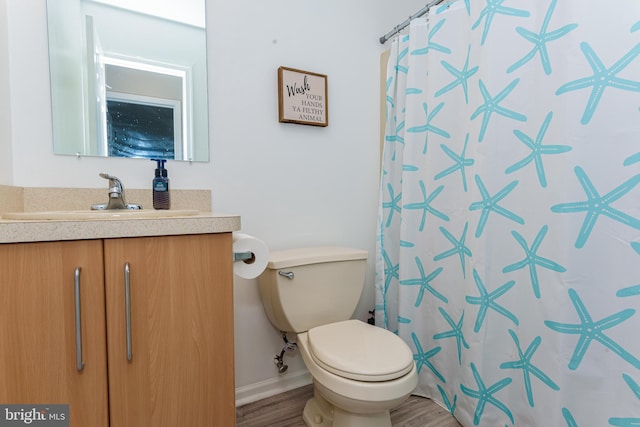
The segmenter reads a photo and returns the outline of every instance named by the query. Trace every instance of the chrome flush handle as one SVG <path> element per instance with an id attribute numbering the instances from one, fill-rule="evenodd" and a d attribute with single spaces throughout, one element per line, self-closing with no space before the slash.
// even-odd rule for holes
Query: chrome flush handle
<path id="1" fill-rule="evenodd" d="M 286 277 L 291 280 L 294 279 L 294 273 L 292 272 L 278 271 L 278 274 L 282 276 Z"/>

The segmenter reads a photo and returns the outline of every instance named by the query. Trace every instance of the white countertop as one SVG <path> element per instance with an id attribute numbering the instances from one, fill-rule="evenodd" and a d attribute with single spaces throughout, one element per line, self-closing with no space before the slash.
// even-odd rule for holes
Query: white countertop
<path id="1" fill-rule="evenodd" d="M 240 216 L 231 214 L 213 213 L 202 213 L 197 215 L 160 218 L 140 218 L 81 220 L 10 220 L 0 219 L 0 243 L 7 243 L 73 240 L 172 235 L 221 233 L 240 230 Z"/>

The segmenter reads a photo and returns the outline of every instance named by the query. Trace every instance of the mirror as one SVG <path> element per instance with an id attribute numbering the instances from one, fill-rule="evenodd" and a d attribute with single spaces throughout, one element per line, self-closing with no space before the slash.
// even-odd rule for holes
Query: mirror
<path id="1" fill-rule="evenodd" d="M 81 156 L 105 156 L 200 161 L 209 161 L 205 9 L 205 0 L 47 0 L 47 5 L 54 153 Z"/>

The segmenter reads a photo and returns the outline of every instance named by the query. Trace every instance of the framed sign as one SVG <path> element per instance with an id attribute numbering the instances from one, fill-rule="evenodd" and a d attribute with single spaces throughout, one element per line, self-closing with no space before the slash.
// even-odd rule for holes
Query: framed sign
<path id="1" fill-rule="evenodd" d="M 324 127 L 328 125 L 327 92 L 327 76 L 320 74 L 284 67 L 278 67 L 279 109 L 279 122 L 319 126 Z"/>

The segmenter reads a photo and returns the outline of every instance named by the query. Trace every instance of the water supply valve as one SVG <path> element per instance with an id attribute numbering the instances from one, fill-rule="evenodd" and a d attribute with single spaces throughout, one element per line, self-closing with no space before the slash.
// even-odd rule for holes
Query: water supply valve
<path id="1" fill-rule="evenodd" d="M 286 334 L 286 332 L 282 332 L 282 337 L 285 344 L 280 353 L 274 356 L 274 362 L 278 369 L 278 372 L 282 374 L 286 372 L 289 366 L 284 362 L 284 357 L 285 353 L 291 353 L 297 350 L 298 347 L 296 343 L 288 341 Z"/>

